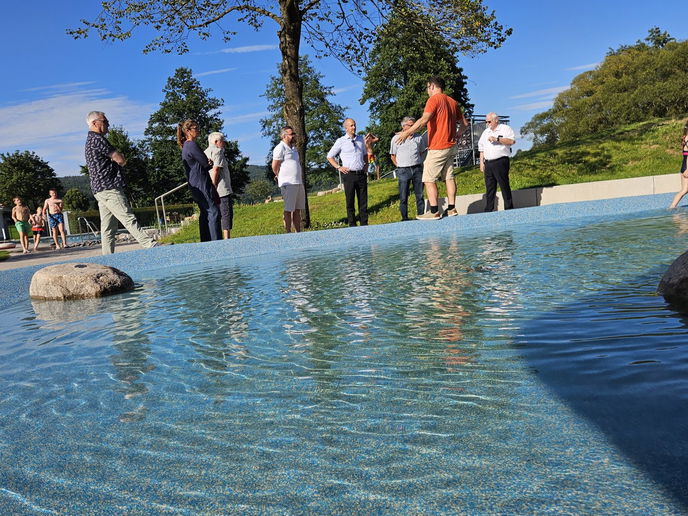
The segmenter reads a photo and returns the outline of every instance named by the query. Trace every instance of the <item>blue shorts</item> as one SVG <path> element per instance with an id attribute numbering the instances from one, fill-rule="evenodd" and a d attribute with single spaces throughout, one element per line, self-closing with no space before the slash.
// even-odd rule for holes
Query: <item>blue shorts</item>
<path id="1" fill-rule="evenodd" d="M 52 229 L 56 227 L 60 224 L 64 224 L 64 220 L 63 213 L 52 214 L 48 213 L 48 216 L 49 228 Z"/>

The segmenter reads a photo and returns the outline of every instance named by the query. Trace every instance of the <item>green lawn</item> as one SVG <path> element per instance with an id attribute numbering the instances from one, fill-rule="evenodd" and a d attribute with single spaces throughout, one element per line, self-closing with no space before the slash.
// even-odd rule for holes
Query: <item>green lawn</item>
<path id="1" fill-rule="evenodd" d="M 551 148 L 520 152 L 512 161 L 510 176 L 512 189 L 519 189 L 665 174 L 678 172 L 681 159 L 679 141 L 684 121 L 680 120 L 655 119 L 618 128 L 571 143 L 562 144 Z M 282 233 L 282 203 L 272 202 L 265 205 L 235 205 L 233 237 Z M 397 179 L 384 179 L 369 183 L 369 224 L 381 224 L 400 221 Z M 327 229 L 346 226 L 345 196 L 343 192 L 324 196 L 308 195 L 311 217 L 311 230 Z M 484 193 L 484 184 L 482 175 L 477 167 L 457 171 L 455 176 L 459 195 Z M 194 242 L 199 240 L 198 223 L 189 226 L 165 240 L 177 243 Z M 415 204 L 412 200 L 409 204 L 409 217 L 415 217 Z M 440 182 L 440 195 L 444 195 L 444 185 Z"/>

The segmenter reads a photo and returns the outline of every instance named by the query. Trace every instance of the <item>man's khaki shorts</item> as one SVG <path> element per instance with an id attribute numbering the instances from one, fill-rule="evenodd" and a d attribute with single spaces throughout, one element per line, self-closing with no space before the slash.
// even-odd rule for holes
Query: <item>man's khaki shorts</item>
<path id="1" fill-rule="evenodd" d="M 449 179 L 453 180 L 454 159 L 457 152 L 457 146 L 452 147 L 440 150 L 428 150 L 424 165 L 422 181 L 434 183 L 440 180 L 446 181 Z"/>
<path id="2" fill-rule="evenodd" d="M 283 210 L 286 212 L 293 212 L 296 210 L 305 210 L 305 190 L 302 184 L 297 185 L 284 185 L 280 188 L 284 202 L 284 206 Z"/>

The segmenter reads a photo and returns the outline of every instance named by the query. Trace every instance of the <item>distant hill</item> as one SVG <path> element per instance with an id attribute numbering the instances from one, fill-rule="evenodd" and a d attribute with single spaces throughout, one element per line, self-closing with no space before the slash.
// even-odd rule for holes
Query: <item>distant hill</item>
<path id="1" fill-rule="evenodd" d="M 84 193 L 88 198 L 93 198 L 89 182 L 89 177 L 81 175 L 71 176 L 58 177 L 62 185 L 62 190 L 59 195 L 63 195 L 66 191 L 72 188 L 76 188 Z"/>
<path id="2" fill-rule="evenodd" d="M 246 168 L 251 179 L 251 181 L 258 179 L 266 179 L 265 175 L 266 171 L 266 166 L 252 165 L 248 164 Z"/>

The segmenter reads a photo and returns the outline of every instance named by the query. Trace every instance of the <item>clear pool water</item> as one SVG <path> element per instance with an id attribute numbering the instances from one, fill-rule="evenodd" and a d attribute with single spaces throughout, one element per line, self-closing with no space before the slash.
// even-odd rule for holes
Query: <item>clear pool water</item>
<path id="1" fill-rule="evenodd" d="M 20 302 L 0 312 L 0 513 L 505 513 L 682 513 L 688 510 L 688 321 L 653 293 L 666 266 L 687 247 L 688 215 L 653 212 L 641 216 L 571 221 L 458 236 L 450 236 L 203 264 L 147 276 L 135 292 L 105 299 L 64 304 Z"/>

